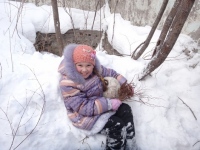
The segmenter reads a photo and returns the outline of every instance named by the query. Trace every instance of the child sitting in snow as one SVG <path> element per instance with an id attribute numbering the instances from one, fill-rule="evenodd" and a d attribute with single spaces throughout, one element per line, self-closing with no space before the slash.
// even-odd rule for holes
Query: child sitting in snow
<path id="1" fill-rule="evenodd" d="M 132 143 L 135 134 L 132 111 L 129 105 L 121 102 L 121 100 L 114 98 L 103 97 L 107 94 L 102 95 L 107 88 L 107 84 L 103 77 L 112 77 L 116 78 L 120 85 L 124 85 L 126 83 L 126 79 L 115 71 L 111 69 L 106 68 L 100 64 L 96 56 L 96 52 L 90 46 L 84 45 L 70 44 L 64 48 L 64 58 L 60 64 L 58 70 L 61 74 L 60 84 L 60 88 L 64 101 L 65 107 L 66 107 L 69 119 L 71 120 L 74 126 L 80 129 L 91 131 L 94 134 L 99 133 L 107 135 L 106 144 L 106 149 L 124 149 L 128 147 L 126 143 L 131 141 Z"/>

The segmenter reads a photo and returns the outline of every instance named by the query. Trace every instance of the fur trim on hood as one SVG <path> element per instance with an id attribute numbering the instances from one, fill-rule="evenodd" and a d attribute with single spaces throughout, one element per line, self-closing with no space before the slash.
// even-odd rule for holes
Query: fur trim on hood
<path id="1" fill-rule="evenodd" d="M 73 59 L 73 55 L 74 49 L 79 45 L 75 44 L 71 44 L 67 45 L 64 49 L 64 54 L 63 52 L 64 58 L 59 66 L 59 67 L 58 71 L 62 74 L 67 76 L 68 78 L 77 83 L 83 84 L 84 82 L 85 84 L 85 80 L 80 73 L 79 74 L 74 63 Z M 94 68 L 101 74 L 101 66 L 99 61 L 96 56 L 95 60 L 95 64 Z"/>

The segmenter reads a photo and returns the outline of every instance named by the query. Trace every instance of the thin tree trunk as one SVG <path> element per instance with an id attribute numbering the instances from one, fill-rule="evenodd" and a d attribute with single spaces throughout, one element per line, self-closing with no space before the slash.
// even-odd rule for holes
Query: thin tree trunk
<path id="1" fill-rule="evenodd" d="M 92 25 L 91 30 L 93 30 L 93 28 L 96 16 L 99 3 L 100 0 L 98 0 L 95 10 L 95 13 Z M 100 14 L 101 14 L 101 13 L 100 12 Z M 101 19 L 101 18 L 100 17 L 100 19 Z"/>
<path id="2" fill-rule="evenodd" d="M 63 2 L 62 6 L 65 12 L 69 15 L 71 22 L 73 30 L 74 37 L 74 41 L 77 42 L 77 35 L 76 35 L 74 22 L 72 17 L 72 13 L 70 3 L 67 1 L 63 0 Z"/>
<path id="3" fill-rule="evenodd" d="M 59 50 L 59 56 L 61 56 L 63 51 L 64 46 L 63 45 L 63 40 L 60 29 L 59 12 L 58 14 L 58 11 L 57 0 L 51 0 L 52 8 L 53 10 L 54 24 L 56 35 L 57 42 Z"/>
<path id="4" fill-rule="evenodd" d="M 164 44 L 163 43 L 165 40 L 167 34 L 171 25 L 176 14 L 181 2 L 181 0 L 176 0 L 168 16 L 165 21 L 164 26 L 163 24 L 163 28 L 160 35 L 155 48 L 153 53 L 152 56 L 153 57 L 156 53 L 159 48 L 160 47 Z"/>
<path id="5" fill-rule="evenodd" d="M 114 10 L 114 18 L 113 27 L 113 31 L 111 41 L 112 48 L 113 46 L 114 33 L 115 31 L 114 32 L 115 28 L 115 16 L 116 12 L 115 14 L 116 10 L 119 0 L 117 0 L 116 3 Z"/>
<path id="6" fill-rule="evenodd" d="M 156 54 L 153 58 L 149 63 L 142 73 L 141 77 L 139 77 L 139 80 L 141 80 L 145 78 L 148 75 L 162 64 L 168 55 L 171 51 L 175 43 L 176 42 L 179 35 L 180 34 L 185 22 L 186 21 L 189 14 L 191 10 L 195 0 L 182 0 L 182 1 L 173 21 L 171 28 L 170 28 L 167 36 L 165 41 L 164 41 L 163 45 Z"/>
<path id="7" fill-rule="evenodd" d="M 136 50 L 133 52 L 132 57 L 132 58 L 136 60 L 141 56 L 148 46 L 150 42 L 157 27 L 162 17 L 168 3 L 168 0 L 164 0 L 159 12 L 155 21 L 147 38 L 145 41 L 144 45 L 143 45 L 139 51 L 140 52 L 136 52 Z"/>
<path id="8" fill-rule="evenodd" d="M 76 38 L 73 40 L 77 41 L 77 37 L 75 32 L 75 28 L 74 21 L 73 21 L 71 8 L 67 5 L 69 8 L 68 7 L 69 11 L 68 13 L 66 6 L 65 8 L 64 6 L 64 11 L 69 15 L 73 29 L 74 38 Z"/>

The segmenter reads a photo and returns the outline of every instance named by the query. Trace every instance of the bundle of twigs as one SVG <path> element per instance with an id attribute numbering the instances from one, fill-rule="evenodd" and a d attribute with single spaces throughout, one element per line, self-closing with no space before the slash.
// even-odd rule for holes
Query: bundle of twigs
<path id="1" fill-rule="evenodd" d="M 121 85 L 120 89 L 118 91 L 119 98 L 122 102 L 123 101 L 127 99 L 129 99 L 134 96 L 134 87 L 133 83 L 129 83 L 125 82 L 125 83 Z"/>

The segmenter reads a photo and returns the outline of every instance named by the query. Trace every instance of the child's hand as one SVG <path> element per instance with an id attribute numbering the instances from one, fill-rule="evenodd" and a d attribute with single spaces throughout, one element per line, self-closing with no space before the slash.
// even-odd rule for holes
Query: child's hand
<path id="1" fill-rule="evenodd" d="M 111 99 L 112 110 L 115 110 L 116 111 L 122 103 L 121 100 L 117 99 Z"/>

